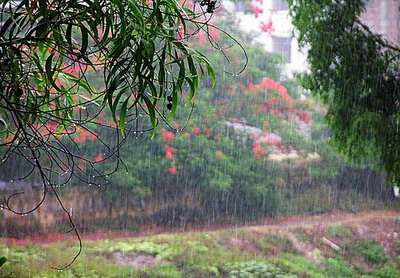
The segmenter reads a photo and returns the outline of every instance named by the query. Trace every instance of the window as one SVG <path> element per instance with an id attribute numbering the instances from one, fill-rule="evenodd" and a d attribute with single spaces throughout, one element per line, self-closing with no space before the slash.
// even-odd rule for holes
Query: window
<path id="1" fill-rule="evenodd" d="M 274 0 L 273 3 L 273 9 L 278 10 L 288 10 L 288 3 L 286 1 L 282 0 Z"/>
<path id="2" fill-rule="evenodd" d="M 273 52 L 281 53 L 285 58 L 287 63 L 290 63 L 291 61 L 291 42 L 292 38 L 290 37 L 274 37 L 273 40 Z"/>

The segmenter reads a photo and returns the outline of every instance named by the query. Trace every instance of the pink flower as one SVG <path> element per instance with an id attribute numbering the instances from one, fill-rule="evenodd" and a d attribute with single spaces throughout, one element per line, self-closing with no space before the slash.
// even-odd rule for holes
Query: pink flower
<path id="1" fill-rule="evenodd" d="M 178 173 L 177 172 L 176 166 L 172 166 L 174 167 L 169 168 L 169 173 L 174 174 Z"/>
<path id="2" fill-rule="evenodd" d="M 258 19 L 259 14 L 262 14 L 263 13 L 263 9 L 260 6 L 252 5 L 250 7 L 253 11 L 256 19 L 257 17 Z"/>
<path id="3" fill-rule="evenodd" d="M 174 134 L 173 132 L 169 131 L 168 131 L 163 134 L 163 138 L 168 141 L 172 141 L 173 140 L 175 135 Z"/>
<path id="4" fill-rule="evenodd" d="M 186 132 L 184 134 L 188 140 L 189 139 L 191 138 L 191 134 Z"/>
<path id="5" fill-rule="evenodd" d="M 269 19 L 268 22 L 264 23 L 263 22 L 260 26 L 261 31 L 264 32 L 268 32 L 270 35 L 273 31 L 274 33 L 274 28 L 273 23 L 271 19 Z"/>

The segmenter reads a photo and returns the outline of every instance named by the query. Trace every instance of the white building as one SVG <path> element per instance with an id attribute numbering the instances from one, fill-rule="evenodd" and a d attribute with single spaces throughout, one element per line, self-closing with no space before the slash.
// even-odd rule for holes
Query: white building
<path id="1" fill-rule="evenodd" d="M 300 51 L 298 45 L 297 41 L 293 36 L 293 26 L 289 14 L 288 5 L 285 1 L 279 0 L 260 0 L 256 1 L 253 1 L 250 6 L 252 10 L 251 12 L 244 12 L 243 4 L 237 4 L 235 7 L 235 14 L 241 28 L 245 32 L 254 34 L 255 42 L 259 43 L 264 46 L 266 51 L 280 53 L 285 57 L 287 63 L 285 66 L 284 71 L 289 78 L 293 73 L 305 71 L 307 67 L 305 54 Z M 232 2 L 224 1 L 223 3 L 224 7 L 232 7 Z"/>

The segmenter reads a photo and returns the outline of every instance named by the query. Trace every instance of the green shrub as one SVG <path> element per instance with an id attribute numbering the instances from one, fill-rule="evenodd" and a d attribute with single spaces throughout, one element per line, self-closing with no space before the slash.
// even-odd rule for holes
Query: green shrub
<path id="1" fill-rule="evenodd" d="M 322 278 L 326 277 L 322 269 L 317 266 L 312 262 L 304 257 L 287 253 L 285 253 L 276 258 L 272 260 L 275 266 L 276 265 L 285 272 L 296 275 L 300 277 L 315 278 Z"/>
<path id="2" fill-rule="evenodd" d="M 371 273 L 372 276 L 378 278 L 389 278 L 400 277 L 400 273 L 396 268 L 395 266 L 387 264 L 380 268 L 376 269 L 373 271 Z"/>
<path id="3" fill-rule="evenodd" d="M 358 253 L 367 260 L 373 263 L 380 264 L 384 263 L 387 259 L 384 254 L 383 251 L 383 246 L 379 245 L 377 242 L 369 240 L 362 240 L 356 244 L 355 248 Z"/>
<path id="4" fill-rule="evenodd" d="M 358 277 L 358 276 L 354 269 L 351 268 L 343 259 L 343 258 L 338 257 L 340 258 L 329 258 L 326 262 L 325 264 L 326 268 L 326 273 L 331 277 Z"/>
<path id="5" fill-rule="evenodd" d="M 152 255 L 157 255 L 161 253 L 168 247 L 164 244 L 157 244 L 153 242 L 148 241 L 140 242 L 136 242 L 124 241 L 116 242 L 108 240 L 103 240 L 105 241 L 99 242 L 95 247 L 94 245 L 93 251 L 101 251 L 112 252 L 119 251 L 127 253 L 144 253 Z"/>
<path id="6" fill-rule="evenodd" d="M 327 234 L 333 237 L 340 238 L 352 237 L 353 235 L 353 233 L 348 229 L 340 225 L 335 225 L 337 226 L 328 226 L 325 230 L 326 234 Z"/>
<path id="7" fill-rule="evenodd" d="M 284 278 L 297 277 L 294 275 L 286 274 L 279 269 L 271 265 L 266 264 L 262 262 L 253 261 L 244 262 L 238 263 L 228 266 L 228 277 L 233 278 L 265 278 L 286 277 Z"/>

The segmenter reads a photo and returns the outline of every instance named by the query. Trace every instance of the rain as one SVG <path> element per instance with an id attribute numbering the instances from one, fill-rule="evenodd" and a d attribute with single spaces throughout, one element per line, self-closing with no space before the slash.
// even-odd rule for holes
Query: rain
<path id="1" fill-rule="evenodd" d="M 86 26 L 66 28 L 77 51 L 65 54 L 64 61 L 60 56 L 42 53 L 39 46 L 35 51 L 44 58 L 44 67 L 57 69 L 55 64 L 63 64 L 67 73 L 61 73 L 49 85 L 66 89 L 70 80 L 80 84 L 67 89 L 77 93 L 61 101 L 74 103 L 70 124 L 63 129 L 56 118 L 39 117 L 26 141 L 16 139 L 20 133 L 6 130 L 13 126 L 7 123 L 3 93 L 0 102 L 1 167 L 0 172 L 0 277 L 287 277 L 400 277 L 400 200 L 396 177 L 399 95 L 383 97 L 392 106 L 381 108 L 386 115 L 393 112 L 396 117 L 388 127 L 397 141 L 382 148 L 374 148 L 376 141 L 373 134 L 384 120 L 372 113 L 360 116 L 358 126 L 336 121 L 343 106 L 331 108 L 336 98 L 347 96 L 325 96 L 316 92 L 327 88 L 307 88 L 307 73 L 322 80 L 339 69 L 344 60 L 334 59 L 324 72 L 314 72 L 306 53 L 313 47 L 299 42 L 299 32 L 292 23 L 291 7 L 301 1 L 259 0 L 253 1 L 178 1 L 195 15 L 187 24 L 169 25 L 177 52 L 165 59 L 163 39 L 143 43 L 143 60 L 145 64 L 166 59 L 146 73 L 141 67 L 132 68 L 127 55 L 114 62 L 122 68 L 115 71 L 107 69 L 106 57 L 94 41 L 85 42 Z M 400 38 L 400 1 L 379 0 L 357 1 L 366 4 L 359 18 L 361 26 L 368 26 L 383 41 L 397 44 Z M 20 1 L 7 1 L 9 5 L 0 5 L 0 36 L 11 35 L 17 31 L 6 29 L 7 20 Z M 135 70 L 152 79 L 145 86 L 145 97 L 139 94 L 134 86 L 118 87 L 136 80 Z M 128 2 L 136 2 L 143 15 L 162 1 L 121 1 L 116 1 L 129 8 Z M 386 56 L 397 64 L 381 80 L 389 81 L 398 76 L 398 55 Z M 0 39 L 1 82 L 6 83 L 7 63 Z M 366 86 L 380 68 L 379 60 L 367 71 L 368 79 L 353 86 Z M 362 100 L 356 100 L 357 105 L 372 95 L 371 110 L 382 105 L 369 90 Z M 49 1 L 27 1 L 31 13 Z M 339 125 L 344 133 L 352 128 L 356 134 L 350 139 L 334 132 Z M 87 49 L 94 53 L 88 58 L 92 64 L 78 56 Z M 373 47 L 367 40 L 365 47 L 356 51 L 368 53 Z M 117 99 L 108 99 L 107 95 L 113 85 Z M 319 14 L 321 21 L 327 20 L 330 9 Z M 333 1 L 332 6 L 347 5 L 348 1 Z M 386 90 L 389 86 L 383 81 L 375 86 Z M 22 104 L 28 103 L 28 97 L 16 96 Z M 150 52 L 157 58 L 149 62 L 145 59 Z M 387 158 L 396 161 L 391 165 L 379 160 Z M 88 6 L 92 1 L 75 1 Z M 365 145 L 351 145 L 365 139 Z M 31 70 L 27 64 L 21 72 Z M 186 60 L 191 55 L 197 59 Z"/>

